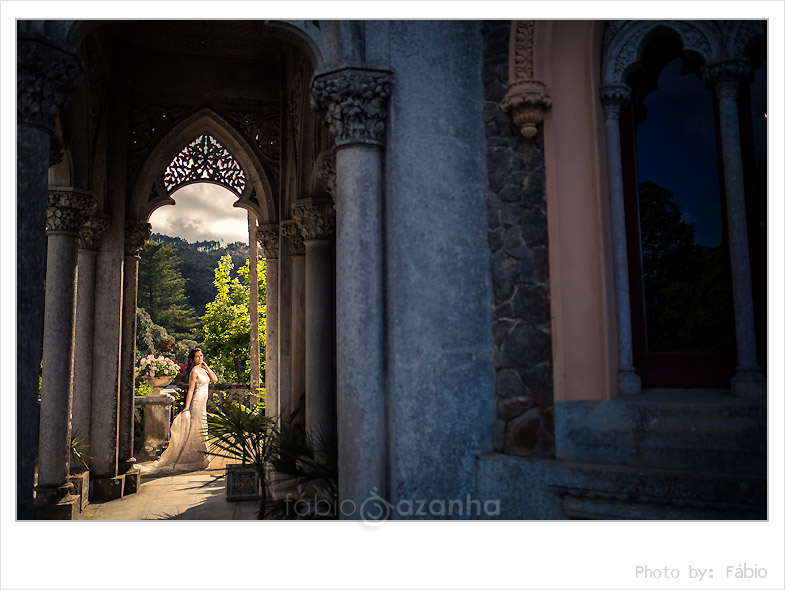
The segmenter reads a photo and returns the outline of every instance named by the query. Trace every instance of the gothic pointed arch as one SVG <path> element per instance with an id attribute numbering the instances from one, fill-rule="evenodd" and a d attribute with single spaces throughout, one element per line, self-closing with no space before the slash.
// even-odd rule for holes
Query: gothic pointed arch
<path id="1" fill-rule="evenodd" d="M 176 189 L 194 182 L 210 182 L 228 187 L 238 198 L 234 206 L 253 211 L 261 223 L 274 223 L 278 220 L 277 203 L 272 184 L 255 152 L 242 134 L 219 115 L 210 109 L 202 109 L 175 126 L 150 152 L 133 181 L 129 210 L 129 215 L 137 219 L 148 219 L 154 210 L 161 206 L 175 203 L 171 195 Z"/>

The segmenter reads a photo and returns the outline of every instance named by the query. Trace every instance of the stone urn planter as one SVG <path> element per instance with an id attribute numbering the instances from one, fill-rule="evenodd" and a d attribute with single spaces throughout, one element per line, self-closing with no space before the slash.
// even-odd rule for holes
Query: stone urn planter
<path id="1" fill-rule="evenodd" d="M 172 376 L 167 376 L 165 377 L 156 378 L 154 377 L 143 377 L 142 380 L 153 388 L 152 395 L 157 395 L 161 394 L 161 389 L 169 385 L 175 378 Z"/>

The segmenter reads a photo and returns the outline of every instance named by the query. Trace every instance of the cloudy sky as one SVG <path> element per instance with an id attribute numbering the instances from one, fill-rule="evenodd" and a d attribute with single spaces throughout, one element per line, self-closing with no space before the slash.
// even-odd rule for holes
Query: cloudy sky
<path id="1" fill-rule="evenodd" d="M 149 220 L 153 227 L 154 232 L 183 238 L 191 242 L 206 240 L 215 240 L 227 244 L 238 241 L 248 242 L 247 210 L 232 206 L 237 200 L 235 195 L 223 187 L 207 183 L 187 185 L 171 194 L 177 205 L 163 206 L 154 211 Z"/>

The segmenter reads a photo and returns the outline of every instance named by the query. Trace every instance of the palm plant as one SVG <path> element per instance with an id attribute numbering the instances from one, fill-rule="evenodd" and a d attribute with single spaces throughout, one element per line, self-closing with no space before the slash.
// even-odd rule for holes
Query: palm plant
<path id="1" fill-rule="evenodd" d="M 86 460 L 93 458 L 86 455 L 86 450 L 88 447 L 80 436 L 78 429 L 72 433 L 70 440 L 71 468 L 73 472 L 73 466 L 79 464 L 83 466 L 86 471 L 89 467 Z"/>
<path id="2" fill-rule="evenodd" d="M 219 408 L 207 414 L 207 440 L 213 445 L 208 454 L 240 460 L 243 465 L 250 465 L 254 467 L 261 486 L 260 519 L 266 510 L 267 483 L 265 476 L 266 466 L 273 454 L 275 442 L 275 423 L 273 419 L 264 416 L 261 403 L 250 409 L 236 401 L 224 408 Z"/>
<path id="3" fill-rule="evenodd" d="M 338 467 L 337 434 L 335 427 L 331 425 L 323 425 L 308 432 L 302 424 L 294 423 L 294 415 L 291 420 L 282 424 L 276 434 L 276 441 L 270 462 L 278 474 L 278 483 L 290 483 L 296 492 L 270 502 L 265 514 L 266 518 L 277 519 L 306 519 L 337 518 L 338 498 Z"/>

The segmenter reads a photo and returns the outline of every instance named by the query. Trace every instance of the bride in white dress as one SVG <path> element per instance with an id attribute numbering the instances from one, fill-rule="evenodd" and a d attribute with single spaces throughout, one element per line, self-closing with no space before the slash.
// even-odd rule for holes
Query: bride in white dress
<path id="1" fill-rule="evenodd" d="M 167 474 L 176 472 L 197 471 L 206 468 L 210 462 L 207 443 L 205 439 L 207 426 L 206 415 L 206 406 L 209 382 L 217 382 L 217 377 L 204 361 L 203 355 L 200 349 L 191 349 L 189 353 L 186 373 L 190 378 L 184 408 L 172 422 L 169 446 L 156 461 L 151 461 L 133 465 L 144 475 Z"/>

